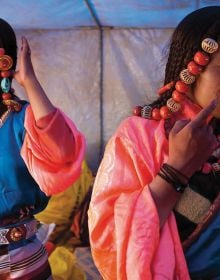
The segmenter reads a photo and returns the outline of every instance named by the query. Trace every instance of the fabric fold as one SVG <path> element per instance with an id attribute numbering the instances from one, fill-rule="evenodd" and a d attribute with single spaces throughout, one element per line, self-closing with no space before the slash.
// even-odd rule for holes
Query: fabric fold
<path id="1" fill-rule="evenodd" d="M 23 144 L 21 151 L 21 155 L 26 164 L 29 171 L 43 192 L 45 192 L 48 196 L 63 191 L 75 181 L 79 177 L 81 170 L 81 164 L 84 157 L 85 147 L 85 141 L 84 137 L 77 129 L 70 119 L 58 109 L 51 118 L 47 126 L 43 128 L 39 128 L 36 124 L 31 106 L 28 106 L 26 110 L 24 127 L 26 131 Z"/>
<path id="2" fill-rule="evenodd" d="M 164 130 L 164 121 L 151 121 L 137 117 L 130 117 L 123 122 L 109 142 L 106 148 L 105 154 L 97 174 L 89 210 L 89 217 L 90 239 L 93 257 L 100 272 L 105 280 L 111 280 L 115 279 L 120 280 L 152 280 L 166 279 L 179 280 L 190 280 L 173 213 L 171 213 L 162 229 L 160 229 L 158 213 L 153 199 L 150 192 L 149 185 L 159 170 L 162 163 L 166 161 L 168 156 L 168 141 L 166 138 Z"/>

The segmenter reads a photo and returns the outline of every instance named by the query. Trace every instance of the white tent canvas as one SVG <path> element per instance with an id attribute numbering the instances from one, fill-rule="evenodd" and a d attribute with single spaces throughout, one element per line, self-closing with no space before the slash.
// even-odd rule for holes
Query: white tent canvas
<path id="1" fill-rule="evenodd" d="M 211 5 L 219 5 L 220 1 L 163 0 L 159 1 L 141 0 L 68 0 L 64 1 L 58 0 L 13 0 L 9 2 L 5 0 L 1 0 L 0 17 L 8 21 L 16 31 L 18 41 L 20 45 L 20 36 L 25 35 L 31 44 L 33 64 L 43 87 L 55 105 L 60 107 L 76 124 L 85 135 L 87 142 L 86 158 L 90 166 L 95 173 L 100 162 L 105 144 L 114 132 L 121 120 L 130 115 L 132 110 L 135 105 L 147 103 L 155 97 L 157 89 L 161 84 L 163 79 L 164 65 L 166 58 L 166 51 L 173 29 L 186 14 L 200 7 Z M 24 92 L 18 85 L 14 84 L 17 94 L 25 98 Z"/>

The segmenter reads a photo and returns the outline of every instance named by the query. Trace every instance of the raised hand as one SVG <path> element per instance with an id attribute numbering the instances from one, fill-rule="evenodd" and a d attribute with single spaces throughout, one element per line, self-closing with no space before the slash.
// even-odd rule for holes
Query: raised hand
<path id="1" fill-rule="evenodd" d="M 31 52 L 30 47 L 26 38 L 24 37 L 22 37 L 22 39 L 20 53 L 18 61 L 18 70 L 14 73 L 14 77 L 19 84 L 24 87 L 26 87 L 26 83 L 32 80 L 36 79 L 36 78 L 31 60 Z"/>
<path id="2" fill-rule="evenodd" d="M 24 37 L 22 37 L 22 42 L 19 59 L 19 66 L 18 71 L 14 72 L 14 77 L 20 85 L 24 87 L 29 101 L 31 105 L 34 115 L 36 121 L 41 118 L 45 116 L 54 110 L 55 110 L 55 108 L 49 99 L 41 86 L 41 85 L 36 77 L 31 60 L 31 53 L 29 45 L 27 39 Z"/>
<path id="3" fill-rule="evenodd" d="M 219 100 L 215 99 L 205 108 L 201 110 L 199 114 L 192 121 L 186 120 L 177 121 L 170 133 L 169 138 L 169 156 L 168 163 L 174 167 L 179 170 L 184 174 L 190 177 L 194 172 L 198 170 L 201 166 L 208 158 L 216 148 L 219 144 L 213 132 L 213 128 L 207 123 L 207 119 L 215 109 L 217 105 Z"/>

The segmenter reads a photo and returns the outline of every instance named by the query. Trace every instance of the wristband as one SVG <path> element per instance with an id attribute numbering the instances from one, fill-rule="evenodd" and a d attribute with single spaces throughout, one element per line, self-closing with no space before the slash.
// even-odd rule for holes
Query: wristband
<path id="1" fill-rule="evenodd" d="M 158 175 L 170 184 L 171 184 L 174 189 L 178 192 L 183 193 L 185 189 L 188 185 L 188 182 L 189 178 L 178 170 L 171 166 L 165 163 L 164 163 L 161 168 L 158 174 Z"/>

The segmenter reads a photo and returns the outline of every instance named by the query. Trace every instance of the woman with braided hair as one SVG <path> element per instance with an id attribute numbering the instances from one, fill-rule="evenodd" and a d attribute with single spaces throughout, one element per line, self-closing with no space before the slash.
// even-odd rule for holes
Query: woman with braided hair
<path id="1" fill-rule="evenodd" d="M 46 207 L 51 195 L 63 191 L 79 178 L 85 148 L 85 142 L 84 137 L 77 129 L 72 121 L 62 112 L 52 104 L 37 79 L 31 60 L 31 51 L 27 39 L 22 37 L 18 60 L 18 66 L 16 70 L 17 56 L 17 45 L 15 33 L 10 25 L 4 20 L 0 18 L 0 136 L 1 140 L 0 155 L 0 279 L 35 280 L 41 280 L 52 279 L 51 272 L 46 251 L 40 240 L 37 239 L 38 224 L 34 216 Z M 11 86 L 13 78 L 24 88 L 29 102 L 19 99 Z"/>
<path id="2" fill-rule="evenodd" d="M 184 18 L 173 33 L 168 60 L 166 67 L 164 85 L 159 91 L 159 98 L 151 104 L 135 108 L 134 115 L 123 121 L 107 145 L 103 160 L 97 174 L 89 210 L 89 219 L 90 239 L 93 257 L 98 268 L 104 279 L 130 279 L 134 280 L 167 279 L 171 280 L 204 279 L 220 279 L 220 216 L 219 212 L 220 202 L 219 190 L 220 186 L 220 151 L 219 147 L 220 133 L 220 6 L 200 8 Z"/>

